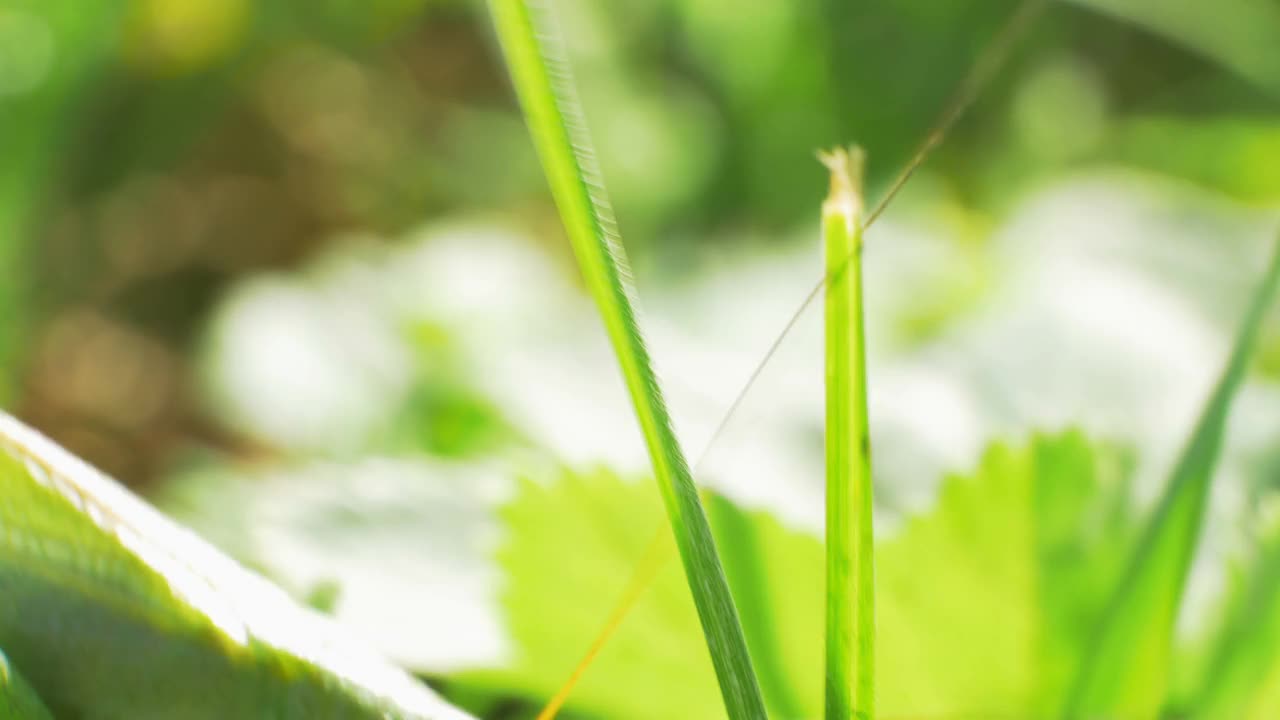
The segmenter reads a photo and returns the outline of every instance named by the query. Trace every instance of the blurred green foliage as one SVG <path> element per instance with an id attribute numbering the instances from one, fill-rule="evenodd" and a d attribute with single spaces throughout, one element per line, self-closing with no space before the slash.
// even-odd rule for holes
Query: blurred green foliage
<path id="1" fill-rule="evenodd" d="M 491 47 L 481 7 L 451 0 L 291 1 L 133 0 L 95 3 L 90 13 L 75 3 L 7 0 L 0 20 L 5 46 L 0 83 L 0 244 L 6 380 L 49 426 L 64 422 L 86 452 L 137 433 L 32 387 L 44 328 L 69 308 L 88 306 L 173 352 L 180 386 L 192 332 L 228 281 L 265 266 L 291 265 L 348 228 L 393 234 L 437 214 L 503 211 L 546 227 L 541 182 Z M 805 219 L 822 179 L 812 171 L 811 149 L 852 138 L 871 149 L 872 188 L 881 187 L 903 163 L 1015 2 L 1008 0 L 943 3 L 909 0 L 873 5 L 765 0 L 745 12 L 718 0 L 671 0 L 598 5 L 572 0 L 560 7 L 605 171 L 640 264 L 677 270 L 699 244 L 786 232 Z M 1012 191 L 1067 166 L 1116 161 L 1178 175 L 1261 204 L 1280 197 L 1275 161 L 1280 53 L 1270 41 L 1278 12 L 1266 2 L 1154 3 L 1143 0 L 1096 0 L 1054 6 L 932 165 L 939 179 L 912 192 L 953 195 L 981 211 L 1006 206 Z M 148 466 L 124 465 L 133 477 L 149 475 Z"/>
<path id="2" fill-rule="evenodd" d="M 508 667 L 453 674 L 422 661 L 481 706 L 520 716 L 566 678 L 659 520 L 657 498 L 607 471 L 568 470 L 536 441 L 514 398 L 486 390 L 480 356 L 509 351 L 487 337 L 486 319 L 419 317 L 393 328 L 409 359 L 393 406 L 343 443 L 293 443 L 229 422 L 209 387 L 210 317 L 264 272 L 296 279 L 336 250 L 398 244 L 423 223 L 485 216 L 521 227 L 530 243 L 563 260 L 559 226 L 495 51 L 482 3 L 453 0 L 0 0 L 0 402 L 128 482 L 181 496 L 190 472 L 220 487 L 185 510 L 204 531 L 223 522 L 240 558 L 288 578 L 301 548 L 329 550 L 336 526 L 367 534 L 378 525 L 334 509 L 347 486 L 329 487 L 322 523 L 300 509 L 297 535 L 252 535 L 227 508 L 260 507 L 244 498 L 284 487 L 262 505 L 287 507 L 326 484 L 304 468 L 296 485 L 274 482 L 270 471 L 322 457 L 356 459 L 331 473 L 363 478 L 374 472 L 359 459 L 423 455 L 464 463 L 503 457 L 508 474 L 538 476 L 501 508 L 503 605 L 518 652 Z M 811 238 L 822 181 L 812 149 L 853 140 L 869 148 L 872 196 L 899 170 L 1017 2 L 901 0 L 881 3 L 697 0 L 555 0 L 602 165 L 642 283 L 695 282 L 711 265 Z M 1194 186 L 1237 214 L 1274 225 L 1280 181 L 1280 9 L 1271 0 L 1080 0 L 1051 6 L 895 208 L 909 230 L 942 234 L 966 267 L 908 291 L 917 298 L 888 332 L 904 345 L 953 342 L 954 322 L 997 302 L 985 293 L 1008 270 L 983 255 L 996 229 L 1038 189 L 1075 174 L 1119 171 Z M 1130 454 L 1070 433 L 989 448 L 972 477 L 948 477 L 933 512 L 911 513 L 880 548 L 884 714 L 1041 713 L 1056 706 L 1135 531 Z M 1171 716 L 1271 718 L 1280 710 L 1280 676 L 1273 653 L 1276 544 L 1269 511 L 1278 462 L 1268 455 L 1244 470 L 1251 536 L 1215 550 L 1237 568 L 1210 629 L 1179 639 Z M 720 502 L 718 532 L 764 552 L 726 561 L 757 626 L 747 628 L 754 652 L 779 654 L 763 663 L 770 702 L 788 715 L 818 698 L 821 579 L 818 541 L 769 517 Z M 673 563 L 589 677 L 571 709 L 610 717 L 715 717 L 719 706 L 686 593 Z M 1245 279 L 1239 247 L 1201 213 L 1187 208 L 1182 223 L 1203 233 L 1200 249 L 1163 248 L 1146 258 L 1196 292 L 1188 315 L 1214 326 L 1219 297 Z M 292 588 L 343 615 L 352 591 L 310 576 Z M 316 326 L 337 325 L 341 304 L 375 308 L 382 299 L 369 288 L 313 309 Z M 445 541 L 401 533 L 418 518 L 372 503 L 397 521 L 375 547 Z M 1261 346 L 1261 373 L 1280 377 L 1280 333 L 1273 321 Z M 347 367 L 339 344 L 324 359 L 374 388 L 385 366 Z M 947 405 L 930 396 L 917 412 L 946 416 Z M 1232 272 L 1201 281 L 1212 259 Z M 548 330 L 546 342 L 574 348 L 567 335 Z M 226 477 L 252 474 L 247 490 Z M 1246 701 L 1237 687 L 1265 688 Z M 715 323 L 757 322 L 724 314 Z M 1044 364 L 1031 355 L 1027 378 Z M 536 417 L 554 423 L 560 407 Z"/>

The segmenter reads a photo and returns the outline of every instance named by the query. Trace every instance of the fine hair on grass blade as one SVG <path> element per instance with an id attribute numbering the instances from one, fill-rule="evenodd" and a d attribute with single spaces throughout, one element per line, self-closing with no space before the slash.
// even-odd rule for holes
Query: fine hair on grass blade
<path id="1" fill-rule="evenodd" d="M 861 272 L 863 151 L 852 146 L 818 154 L 830 172 L 830 191 L 822 207 L 822 232 L 826 264 L 825 335 L 826 573 L 826 636 L 825 717 L 829 720 L 870 720 L 874 714 L 874 597 L 872 495 Z"/>
<path id="2" fill-rule="evenodd" d="M 732 720 L 766 718 L 764 704 L 740 622 L 696 487 L 675 434 L 634 312 L 628 267 L 584 126 L 577 109 L 565 51 L 558 40 L 548 6 L 542 5 L 535 11 L 526 0 L 491 0 L 490 4 L 498 37 L 535 145 L 589 291 L 603 319 L 642 430 L 669 521 L 683 564 L 728 714 Z"/>
<path id="3" fill-rule="evenodd" d="M 914 173 L 943 142 L 954 125 L 1008 58 L 1018 41 L 1048 4 L 1047 0 L 1025 0 L 988 44 L 946 104 L 940 116 L 917 148 L 910 161 L 895 177 L 888 189 L 868 215 L 862 226 L 863 231 L 875 223 Z M 617 601 L 606 622 L 578 665 L 554 698 L 539 716 L 539 720 L 551 720 L 588 667 L 641 596 L 631 588 L 645 589 L 656 576 L 660 564 L 646 561 L 636 566 L 623 596 Z M 695 463 L 695 475 L 725 432 L 747 397 L 800 319 L 824 288 L 828 276 L 825 271 L 771 342 L 727 408 Z M 645 552 L 646 559 L 661 545 L 665 535 L 659 531 Z"/>
<path id="4" fill-rule="evenodd" d="M 1091 649 L 1079 671 L 1063 712 L 1065 720 L 1092 718 L 1154 718 L 1163 702 L 1173 633 L 1191 561 L 1197 545 L 1208 499 L 1208 493 L 1233 398 L 1242 384 L 1265 315 L 1280 286 L 1280 238 L 1272 258 L 1241 325 L 1228 360 L 1173 471 L 1167 487 L 1133 554 L 1103 617 Z"/>

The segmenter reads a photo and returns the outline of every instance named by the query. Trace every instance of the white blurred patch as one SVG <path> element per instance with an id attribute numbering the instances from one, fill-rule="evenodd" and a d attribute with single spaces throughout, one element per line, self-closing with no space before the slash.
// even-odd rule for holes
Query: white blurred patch
<path id="1" fill-rule="evenodd" d="M 500 466 L 468 467 L 422 460 L 372 457 L 348 463 L 311 463 L 283 469 L 250 472 L 234 477 L 221 474 L 187 478 L 187 501 L 236 512 L 235 523 L 218 523 L 205 512 L 190 518 L 201 531 L 222 544 L 235 547 L 297 595 L 304 596 L 323 586 L 335 591 L 334 617 L 400 664 L 425 672 L 450 672 L 500 663 L 509 652 L 498 599 L 499 575 L 491 559 L 501 536 L 492 510 L 508 497 L 512 474 Z"/>
<path id="2" fill-rule="evenodd" d="M 317 290 L 299 282 L 280 278 L 263 278 L 243 286 L 219 312 L 212 329 L 205 369 L 215 403 L 235 424 L 283 446 L 327 454 L 356 451 L 370 429 L 384 420 L 409 387 L 413 366 L 410 352 L 394 327 L 359 295 Z"/>

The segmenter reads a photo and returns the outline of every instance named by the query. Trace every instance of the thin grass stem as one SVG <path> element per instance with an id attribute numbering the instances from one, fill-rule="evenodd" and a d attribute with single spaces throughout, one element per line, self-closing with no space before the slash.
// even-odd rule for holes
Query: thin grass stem
<path id="1" fill-rule="evenodd" d="M 862 229 L 862 150 L 853 147 L 819 154 L 830 173 L 830 192 L 822 207 L 822 229 L 828 278 L 825 297 L 826 473 L 826 652 L 825 717 L 829 720 L 870 720 L 874 714 L 874 594 L 872 498 L 861 261 Z"/>

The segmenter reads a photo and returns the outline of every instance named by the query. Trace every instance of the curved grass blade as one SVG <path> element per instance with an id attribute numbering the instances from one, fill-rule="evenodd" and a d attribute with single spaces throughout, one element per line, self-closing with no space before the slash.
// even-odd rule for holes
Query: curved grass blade
<path id="1" fill-rule="evenodd" d="M 830 191 L 821 211 L 828 281 L 825 304 L 826 446 L 826 651 L 825 710 L 827 720 L 868 720 L 874 716 L 874 590 L 872 497 L 861 270 L 862 220 L 861 178 L 864 154 L 857 148 L 835 150 L 818 155 L 831 172 Z"/>
<path id="2" fill-rule="evenodd" d="M 1186 716 L 1190 720 L 1214 720 L 1218 718 L 1253 718 L 1267 716 L 1252 708 L 1267 681 L 1269 673 L 1274 672 L 1280 641 L 1280 538 L 1273 533 L 1263 544 L 1259 556 L 1245 576 L 1244 583 L 1217 638 L 1203 682 Z"/>
<path id="3" fill-rule="evenodd" d="M 588 288 L 602 316 L 641 427 L 730 718 L 765 718 L 764 705 L 738 616 L 697 490 L 677 439 L 634 312 L 628 268 L 585 130 L 577 112 L 568 66 L 557 38 L 551 34 L 551 17 L 536 17 L 524 0 L 490 0 L 500 44 L 546 174 Z"/>
<path id="4" fill-rule="evenodd" d="M 1229 359 L 1172 474 L 1169 485 L 1145 531 L 1102 621 L 1091 654 L 1080 669 L 1063 714 L 1069 720 L 1088 718 L 1154 718 L 1164 698 L 1172 636 L 1194 550 L 1198 542 L 1210 486 L 1232 401 L 1242 383 L 1265 315 L 1280 286 L 1280 238 L 1273 257 L 1242 324 Z"/>

